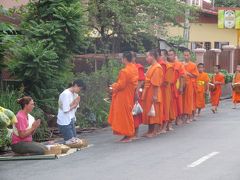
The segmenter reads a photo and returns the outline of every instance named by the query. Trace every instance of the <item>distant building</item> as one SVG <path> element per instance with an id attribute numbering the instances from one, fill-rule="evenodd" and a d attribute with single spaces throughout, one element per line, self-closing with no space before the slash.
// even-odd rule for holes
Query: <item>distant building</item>
<path id="1" fill-rule="evenodd" d="M 237 46 L 237 31 L 234 29 L 218 29 L 218 17 L 217 8 L 214 8 L 211 3 L 207 2 L 203 0 L 190 0 L 191 5 L 194 5 L 199 7 L 200 8 L 199 17 L 195 20 L 190 23 L 190 33 L 189 42 L 190 40 L 189 47 L 191 49 L 199 48 L 204 48 L 208 50 L 214 48 L 222 48 L 223 45 L 233 45 Z M 183 36 L 183 31 L 184 31 L 182 27 L 170 26 L 167 29 L 168 34 L 170 37 L 179 36 Z M 179 22 L 183 22 L 183 18 L 182 20 Z"/>

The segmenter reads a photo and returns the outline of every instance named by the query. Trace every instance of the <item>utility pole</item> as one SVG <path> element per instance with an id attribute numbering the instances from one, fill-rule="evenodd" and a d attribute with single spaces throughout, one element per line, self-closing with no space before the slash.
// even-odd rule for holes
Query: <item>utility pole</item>
<path id="1" fill-rule="evenodd" d="M 190 8 L 187 8 L 185 11 L 185 15 L 184 26 L 184 30 L 183 37 L 185 41 L 184 45 L 187 49 L 188 47 L 189 38 L 190 32 L 190 24 L 189 20 L 190 14 Z M 190 0 L 186 0 L 185 2 L 187 6 L 188 6 L 192 5 L 190 4 Z"/>

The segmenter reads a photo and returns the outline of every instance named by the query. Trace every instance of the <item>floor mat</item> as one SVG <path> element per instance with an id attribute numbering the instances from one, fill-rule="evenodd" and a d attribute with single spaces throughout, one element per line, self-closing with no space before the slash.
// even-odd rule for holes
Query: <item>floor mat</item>
<path id="1" fill-rule="evenodd" d="M 91 144 L 86 147 L 78 149 L 76 148 L 71 148 L 67 153 L 58 155 L 51 154 L 47 155 L 41 155 L 25 156 L 17 156 L 12 152 L 8 152 L 10 153 L 5 154 L 2 156 L 0 156 L 0 161 L 11 161 L 28 160 L 48 160 L 59 159 L 59 158 L 67 156 L 79 151 L 89 148 L 93 146 L 93 144 Z"/>

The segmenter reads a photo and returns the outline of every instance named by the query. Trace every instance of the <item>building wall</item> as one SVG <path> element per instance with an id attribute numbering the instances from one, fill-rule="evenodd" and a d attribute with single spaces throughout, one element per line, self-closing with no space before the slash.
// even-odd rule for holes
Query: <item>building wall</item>
<path id="1" fill-rule="evenodd" d="M 190 42 L 211 42 L 211 48 L 214 48 L 214 42 L 229 42 L 230 45 L 234 45 L 237 46 L 237 30 L 233 29 L 219 29 L 217 28 L 217 24 L 207 24 L 193 23 L 191 24 L 190 33 Z M 170 27 L 170 25 L 167 29 L 169 37 L 170 36 L 182 36 L 183 34 L 183 28 L 179 27 Z M 189 49 L 191 46 L 192 45 L 189 45 Z"/>

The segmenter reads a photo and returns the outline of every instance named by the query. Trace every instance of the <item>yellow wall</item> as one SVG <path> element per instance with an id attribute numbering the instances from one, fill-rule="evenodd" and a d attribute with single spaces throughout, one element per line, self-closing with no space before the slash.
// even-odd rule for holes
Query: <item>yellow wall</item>
<path id="1" fill-rule="evenodd" d="M 190 33 L 190 42 L 211 42 L 211 47 L 214 48 L 214 42 L 229 42 L 230 45 L 234 45 L 237 46 L 237 30 L 233 29 L 219 29 L 217 28 L 217 24 L 191 24 Z M 183 34 L 183 28 L 179 27 L 168 27 L 168 35 L 171 36 L 182 36 Z"/>

